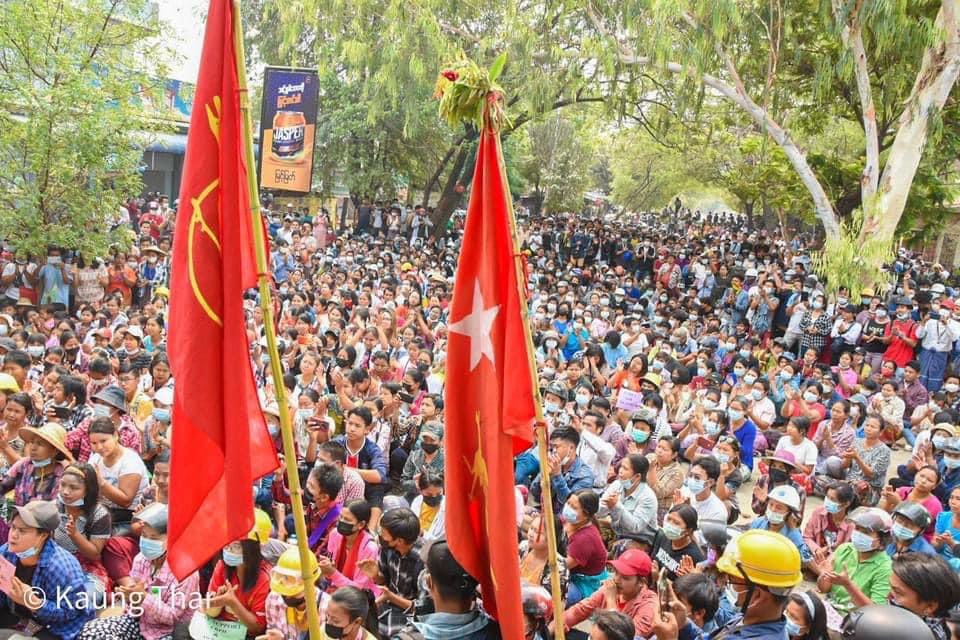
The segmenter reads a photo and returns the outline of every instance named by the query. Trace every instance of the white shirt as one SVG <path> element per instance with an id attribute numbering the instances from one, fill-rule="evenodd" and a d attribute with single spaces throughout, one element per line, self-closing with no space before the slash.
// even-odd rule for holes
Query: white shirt
<path id="1" fill-rule="evenodd" d="M 936 319 L 929 319 L 918 328 L 917 336 L 922 339 L 922 347 L 928 350 L 942 352 L 951 352 L 953 343 L 958 338 L 949 322 L 945 324 Z"/>
<path id="2" fill-rule="evenodd" d="M 697 500 L 695 496 L 690 500 L 692 505 L 698 513 L 698 520 L 710 520 L 726 522 L 728 515 L 726 507 L 723 502 L 716 494 L 711 491 L 706 499 L 701 502 Z"/>
<path id="3" fill-rule="evenodd" d="M 140 481 L 137 491 L 130 505 L 126 507 L 122 507 L 101 496 L 101 502 L 109 508 L 122 508 L 133 510 L 140 506 L 143 493 L 149 483 L 147 470 L 141 457 L 133 450 L 125 448 L 120 458 L 112 467 L 108 467 L 99 454 L 93 453 L 89 459 L 89 464 L 98 469 L 102 478 L 113 487 L 118 487 L 120 478 L 127 475 L 140 475 Z"/>
<path id="4" fill-rule="evenodd" d="M 817 461 L 818 451 L 816 445 L 808 438 L 804 438 L 799 445 L 794 445 L 788 435 L 779 439 L 775 452 L 787 451 L 791 453 L 797 463 L 810 466 L 815 465 Z"/>
<path id="5" fill-rule="evenodd" d="M 593 471 L 595 479 L 595 487 L 602 488 L 607 486 L 607 478 L 610 464 L 616 453 L 614 446 L 604 440 L 599 436 L 584 428 L 580 433 L 580 443 L 578 449 L 578 457 Z"/>

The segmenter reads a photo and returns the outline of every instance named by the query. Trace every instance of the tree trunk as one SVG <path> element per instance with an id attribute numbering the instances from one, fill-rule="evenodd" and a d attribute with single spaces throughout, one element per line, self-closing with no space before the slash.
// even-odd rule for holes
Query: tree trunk
<path id="1" fill-rule="evenodd" d="M 960 0 L 945 0 L 936 21 L 937 27 L 944 30 L 944 42 L 927 50 L 910 96 L 900 117 L 897 133 L 888 155 L 888 159 L 881 177 L 876 197 L 864 202 L 864 223 L 859 236 L 860 241 L 885 242 L 892 243 L 926 144 L 930 117 L 934 111 L 942 109 L 960 73 Z"/>
<path id="2" fill-rule="evenodd" d="M 754 201 L 743 202 L 744 209 L 747 219 L 747 229 L 750 231 L 754 230 L 754 219 L 753 215 L 754 207 Z"/>
<path id="3" fill-rule="evenodd" d="M 471 145 L 465 140 L 461 145 L 455 158 L 438 203 L 431 216 L 434 226 L 433 233 L 438 236 L 445 234 L 446 224 L 462 198 L 462 193 L 457 193 L 456 188 L 458 183 L 462 182 L 461 175 L 466 164 Z"/>

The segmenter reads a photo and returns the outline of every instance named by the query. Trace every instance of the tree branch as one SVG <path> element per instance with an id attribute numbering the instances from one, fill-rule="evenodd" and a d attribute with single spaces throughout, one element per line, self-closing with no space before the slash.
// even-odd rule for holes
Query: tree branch
<path id="1" fill-rule="evenodd" d="M 878 126 L 865 47 L 862 35 L 862 25 L 858 17 L 864 0 L 856 0 L 851 10 L 844 16 L 843 0 L 832 0 L 833 11 L 835 20 L 842 25 L 841 36 L 844 44 L 850 51 L 853 57 L 854 72 L 860 103 L 865 138 L 866 160 L 861 180 L 862 200 L 867 203 L 876 193 L 878 187 L 880 172 L 880 155 Z"/>
<path id="2" fill-rule="evenodd" d="M 730 57 L 724 51 L 721 56 L 726 58 L 725 63 L 737 86 L 733 86 L 713 75 L 701 73 L 700 80 L 704 85 L 712 89 L 744 110 L 782 149 L 812 197 L 816 214 L 822 225 L 828 238 L 840 237 L 840 226 L 829 197 L 807 161 L 805 156 L 788 133 L 768 112 L 753 101 L 747 93 Z M 587 15 L 599 33 L 612 40 L 618 49 L 620 61 L 624 64 L 643 66 L 650 66 L 654 64 L 652 58 L 635 54 L 629 47 L 611 34 L 593 8 L 592 3 L 587 2 Z M 667 71 L 676 74 L 686 74 L 690 68 L 677 62 L 666 62 L 663 67 Z"/>

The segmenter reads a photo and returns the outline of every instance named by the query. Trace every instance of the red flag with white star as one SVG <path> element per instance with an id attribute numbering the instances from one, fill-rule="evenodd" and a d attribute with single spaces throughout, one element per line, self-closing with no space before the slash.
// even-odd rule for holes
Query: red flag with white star
<path id="1" fill-rule="evenodd" d="M 523 633 L 514 490 L 514 456 L 530 447 L 534 439 L 535 404 L 529 340 L 525 331 L 526 302 L 519 293 L 517 266 L 510 198 L 498 133 L 487 127 L 481 135 L 450 314 L 446 391 L 445 480 L 447 541 L 454 556 L 481 584 L 484 608 L 499 621 L 503 638 L 521 638 Z"/>

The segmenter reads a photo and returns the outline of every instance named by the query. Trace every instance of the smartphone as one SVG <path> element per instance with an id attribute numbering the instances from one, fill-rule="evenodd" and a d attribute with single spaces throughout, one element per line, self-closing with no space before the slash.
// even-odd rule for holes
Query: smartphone
<path id="1" fill-rule="evenodd" d="M 63 420 L 69 418 L 73 411 L 69 407 L 57 406 L 53 406 L 53 412 L 56 417 Z"/>
<path id="2" fill-rule="evenodd" d="M 708 450 L 712 450 L 716 443 L 708 438 L 700 436 L 697 440 L 698 447 Z"/>
<path id="3" fill-rule="evenodd" d="M 666 570 L 661 570 L 658 580 L 657 588 L 660 604 L 661 612 L 669 611 L 669 583 Z"/>

